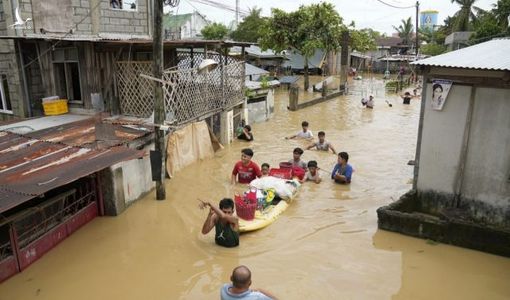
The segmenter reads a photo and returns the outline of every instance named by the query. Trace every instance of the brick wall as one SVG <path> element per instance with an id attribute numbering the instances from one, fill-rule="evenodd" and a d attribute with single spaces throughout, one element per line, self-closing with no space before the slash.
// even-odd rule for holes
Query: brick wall
<path id="1" fill-rule="evenodd" d="M 148 21 L 149 17 L 148 6 L 149 0 L 137 0 L 137 6 L 136 11 L 130 11 L 110 8 L 110 1 L 106 0 L 101 2 L 100 32 L 107 33 L 119 33 L 137 35 L 149 35 Z"/>

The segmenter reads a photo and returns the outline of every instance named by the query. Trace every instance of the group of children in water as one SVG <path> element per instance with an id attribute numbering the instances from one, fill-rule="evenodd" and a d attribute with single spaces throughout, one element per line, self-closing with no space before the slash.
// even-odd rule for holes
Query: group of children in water
<path id="1" fill-rule="evenodd" d="M 209 213 L 202 227 L 202 234 L 208 234 L 214 227 L 215 231 L 215 240 L 216 244 L 226 247 L 235 247 L 239 245 L 239 220 L 234 214 L 234 201 L 229 198 L 225 198 L 220 201 L 219 208 L 207 201 L 200 201 L 200 208 L 204 209 L 209 207 Z M 253 180 L 265 176 L 270 176 L 270 165 L 267 163 L 263 163 L 260 168 L 252 159 L 254 152 L 249 147 L 241 150 L 241 160 L 235 164 L 231 174 L 231 180 L 232 184 L 239 183 L 244 184 L 248 184 Z M 313 160 L 306 162 L 301 159 L 304 150 L 298 147 L 293 150 L 293 158 L 287 162 L 293 167 L 302 169 L 305 174 L 300 182 L 311 181 L 317 183 L 321 182 L 321 178 L 317 161 Z M 347 152 L 340 152 L 338 155 L 338 160 L 331 173 L 331 178 L 335 183 L 344 184 L 350 184 L 353 170 L 352 166 L 348 164 L 349 156 Z M 325 140 L 325 133 L 321 130 L 318 134 L 318 141 L 308 146 L 307 150 L 314 148 L 319 151 L 332 151 L 334 155 L 337 153 L 332 144 Z M 312 131 L 308 129 L 309 123 L 303 120 L 302 125 L 302 130 L 286 139 L 300 138 L 309 139 L 313 138 Z M 250 125 L 245 125 L 242 132 L 242 139 L 251 141 L 253 138 Z"/>
<path id="2" fill-rule="evenodd" d="M 246 148 L 241 151 L 241 160 L 235 164 L 232 173 L 231 181 L 233 184 L 237 182 L 247 184 L 256 178 L 264 176 L 269 176 L 270 166 L 268 163 L 263 163 L 260 168 L 251 160 L 254 154 L 250 148 Z M 317 183 L 321 183 L 321 177 L 318 171 L 321 170 L 318 166 L 317 161 L 312 160 L 307 163 L 301 159 L 304 150 L 298 147 L 293 150 L 293 157 L 289 162 L 292 166 L 301 168 L 305 173 L 304 177 L 300 180 L 301 182 L 310 181 Z M 352 167 L 348 162 L 349 156 L 347 152 L 340 152 L 338 155 L 338 161 L 331 173 L 331 179 L 337 183 L 348 184 L 351 182 L 352 172 Z M 331 150 L 335 155 L 337 152 L 331 143 L 325 140 L 325 132 L 321 130 L 318 134 L 318 141 L 306 147 L 306 151 L 315 148 L 317 151 L 324 151 L 328 152 Z M 289 139 L 299 138 L 306 139 L 313 139 L 313 133 L 309 128 L 309 124 L 306 120 L 302 122 L 302 130 L 294 135 L 284 138 Z M 251 128 L 246 125 L 243 129 L 240 139 L 247 140 L 246 137 L 249 136 L 252 141 L 254 136 L 251 132 Z"/>

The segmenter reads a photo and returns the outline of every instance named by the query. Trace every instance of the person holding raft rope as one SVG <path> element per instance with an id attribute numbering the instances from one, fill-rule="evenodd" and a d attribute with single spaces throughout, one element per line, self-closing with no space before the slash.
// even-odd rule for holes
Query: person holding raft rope
<path id="1" fill-rule="evenodd" d="M 234 201 L 229 198 L 224 198 L 219 203 L 219 208 L 207 201 L 203 201 L 199 199 L 200 203 L 199 207 L 202 209 L 209 207 L 209 213 L 202 227 L 202 234 L 204 235 L 210 232 L 215 227 L 215 244 L 225 247 L 235 247 L 239 245 L 239 222 L 237 217 L 233 215 L 234 211 Z"/>

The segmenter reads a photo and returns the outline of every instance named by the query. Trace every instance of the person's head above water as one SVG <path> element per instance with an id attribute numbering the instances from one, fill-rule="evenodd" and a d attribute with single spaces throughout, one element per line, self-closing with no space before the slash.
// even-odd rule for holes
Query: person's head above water
<path id="1" fill-rule="evenodd" d="M 307 121 L 303 121 L 301 125 L 302 125 L 302 128 L 304 132 L 306 132 L 308 128 L 309 124 Z"/>
<path id="2" fill-rule="evenodd" d="M 232 199 L 228 198 L 223 198 L 219 203 L 219 208 L 226 214 L 233 214 L 234 210 L 234 202 Z"/>
<path id="3" fill-rule="evenodd" d="M 250 125 L 245 125 L 244 128 L 245 129 L 249 132 L 251 132 L 252 129 Z"/>
<path id="4" fill-rule="evenodd" d="M 270 165 L 267 163 L 263 163 L 261 166 L 261 171 L 263 175 L 268 175 L 270 170 Z"/>
<path id="5" fill-rule="evenodd" d="M 241 150 L 241 160 L 245 165 L 249 163 L 254 154 L 253 150 L 249 148 L 246 148 Z"/>
<path id="6" fill-rule="evenodd" d="M 298 147 L 293 150 L 293 156 L 294 160 L 299 161 L 301 156 L 304 152 L 301 148 Z"/>
<path id="7" fill-rule="evenodd" d="M 349 158 L 349 156 L 347 152 L 340 152 L 338 155 L 338 163 L 346 162 L 344 163 L 346 164 L 348 162 Z"/>
<path id="8" fill-rule="evenodd" d="M 324 142 L 325 137 L 325 133 L 324 131 L 320 131 L 319 133 L 318 131 L 318 136 L 319 140 L 321 143 Z"/>
<path id="9" fill-rule="evenodd" d="M 251 284 L 251 272 L 246 266 L 242 265 L 235 268 L 234 269 L 231 276 L 231 280 L 234 287 L 240 289 L 248 289 Z"/>

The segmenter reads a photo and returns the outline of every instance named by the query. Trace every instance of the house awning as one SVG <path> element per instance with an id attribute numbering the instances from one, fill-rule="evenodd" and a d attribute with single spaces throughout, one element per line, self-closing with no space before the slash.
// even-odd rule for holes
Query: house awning
<path id="1" fill-rule="evenodd" d="M 139 133 L 137 129 L 123 128 L 119 125 L 108 124 L 113 131 L 107 129 L 108 133 L 101 133 L 103 138 L 113 134 L 118 139 L 106 144 L 91 137 L 89 133 L 104 125 L 90 127 L 91 120 L 82 121 L 22 135 L 6 131 L 0 131 L 0 214 L 29 200 L 39 196 L 53 189 L 67 184 L 120 162 L 143 157 L 146 152 L 128 148 L 122 141 L 129 141 L 150 134 L 152 131 L 143 131 Z"/>

